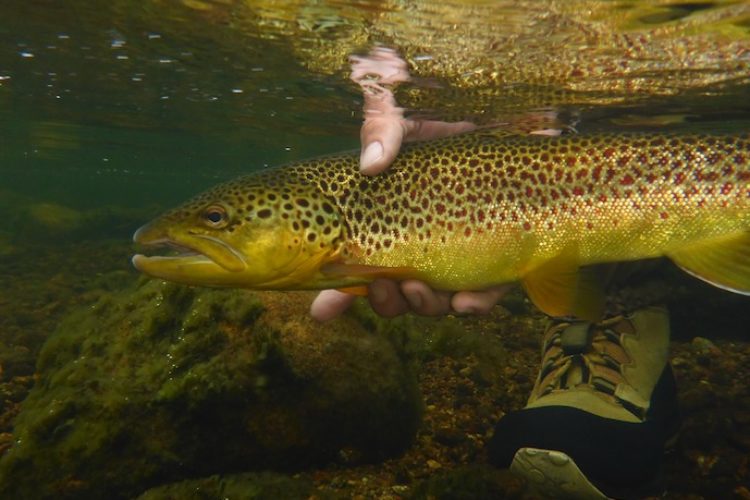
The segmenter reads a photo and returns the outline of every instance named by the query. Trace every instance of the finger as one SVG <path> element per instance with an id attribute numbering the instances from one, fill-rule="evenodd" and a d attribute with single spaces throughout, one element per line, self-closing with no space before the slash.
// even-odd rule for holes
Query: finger
<path id="1" fill-rule="evenodd" d="M 511 285 L 502 285 L 482 291 L 469 291 L 459 292 L 454 295 L 451 301 L 451 307 L 455 312 L 463 314 L 487 314 L 507 292 L 511 289 Z"/>
<path id="2" fill-rule="evenodd" d="M 342 314 L 352 303 L 356 297 L 353 295 L 334 290 L 324 290 L 318 294 L 312 303 L 310 309 L 311 316 L 318 321 L 323 322 L 328 321 Z"/>
<path id="3" fill-rule="evenodd" d="M 406 134 L 405 141 L 415 141 L 428 140 L 446 137 L 471 131 L 477 129 L 477 125 L 473 123 L 465 121 L 457 122 L 450 122 L 426 120 L 408 120 L 409 123 L 405 124 Z"/>
<path id="4" fill-rule="evenodd" d="M 387 318 L 391 318 L 405 313 L 410 310 L 409 304 L 399 289 L 399 284 L 391 280 L 379 279 L 372 282 L 368 288 L 368 299 L 373 310 L 378 314 Z"/>
<path id="5" fill-rule="evenodd" d="M 409 304 L 412 311 L 423 316 L 437 316 L 451 313 L 451 299 L 452 293 L 434 290 L 424 283 L 420 281 L 412 280 L 408 280 L 401 283 L 401 290 Z"/>
<path id="6" fill-rule="evenodd" d="M 401 124 L 401 119 L 393 116 L 384 116 L 367 120 L 361 129 L 361 141 L 363 148 L 360 158 L 360 171 L 367 175 L 375 175 L 385 170 L 395 159 L 402 144 L 405 132 Z"/>

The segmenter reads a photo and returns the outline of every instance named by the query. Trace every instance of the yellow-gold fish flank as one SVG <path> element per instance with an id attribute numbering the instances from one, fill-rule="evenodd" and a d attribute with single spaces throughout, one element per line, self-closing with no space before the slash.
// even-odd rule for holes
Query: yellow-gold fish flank
<path id="1" fill-rule="evenodd" d="M 534 302 L 551 314 L 582 314 L 575 304 L 584 289 L 578 267 L 596 263 L 633 260 L 666 255 L 692 273 L 719 286 L 742 293 L 750 292 L 750 135 L 724 135 L 572 135 L 555 138 L 487 131 L 406 146 L 388 173 L 371 178 L 357 173 L 357 155 L 350 153 L 327 156 L 249 175 L 217 186 L 139 230 L 135 240 L 144 243 L 164 242 L 193 249 L 218 265 L 205 275 L 209 262 L 203 262 L 200 273 L 192 272 L 183 257 L 161 258 L 137 256 L 134 264 L 148 274 L 193 284 L 291 289 L 354 286 L 378 277 L 419 278 L 438 288 L 452 290 L 476 289 L 521 279 Z M 250 274 L 240 277 L 249 268 L 264 268 L 263 278 Z M 180 271 L 160 272 L 183 258 Z"/>

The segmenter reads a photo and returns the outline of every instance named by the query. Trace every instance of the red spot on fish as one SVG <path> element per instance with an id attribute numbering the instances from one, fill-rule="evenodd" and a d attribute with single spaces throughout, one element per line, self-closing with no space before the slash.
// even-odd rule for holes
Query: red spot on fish
<path id="1" fill-rule="evenodd" d="M 579 186 L 574 186 L 576 187 L 573 187 L 572 191 L 575 196 L 581 196 L 584 194 L 584 190 L 583 188 Z"/>
<path id="2" fill-rule="evenodd" d="M 445 214 L 446 209 L 445 205 L 441 203 L 437 203 L 435 207 L 436 213 L 440 215 L 442 215 L 444 212 Z"/>
<path id="3" fill-rule="evenodd" d="M 608 148 L 603 151 L 603 155 L 605 158 L 609 158 L 613 156 L 615 152 L 616 151 L 612 148 Z"/>
<path id="4" fill-rule="evenodd" d="M 526 220 L 523 224 L 523 226 L 524 230 L 529 231 L 531 230 L 531 224 L 527 221 Z"/>
<path id="5" fill-rule="evenodd" d="M 592 172 L 592 176 L 593 180 L 598 182 L 600 180 L 602 168 L 601 166 L 597 166 L 593 168 Z"/>
<path id="6" fill-rule="evenodd" d="M 619 184 L 622 185 L 631 185 L 635 182 L 633 177 L 629 174 L 626 174 L 620 179 Z"/>
<path id="7" fill-rule="evenodd" d="M 668 219 L 669 216 L 667 212 L 662 211 L 659 215 L 662 220 L 664 220 Z"/>
<path id="8" fill-rule="evenodd" d="M 577 158 L 574 156 L 568 156 L 566 159 L 566 164 L 571 167 L 575 165 L 577 162 Z"/>
<path id="9" fill-rule="evenodd" d="M 733 184 L 729 182 L 726 183 L 725 182 L 721 189 L 721 194 L 725 195 L 730 193 L 731 192 L 733 188 Z"/>
<path id="10" fill-rule="evenodd" d="M 468 226 L 466 226 L 464 230 L 464 235 L 467 237 L 471 236 L 472 231 L 470 227 Z"/>

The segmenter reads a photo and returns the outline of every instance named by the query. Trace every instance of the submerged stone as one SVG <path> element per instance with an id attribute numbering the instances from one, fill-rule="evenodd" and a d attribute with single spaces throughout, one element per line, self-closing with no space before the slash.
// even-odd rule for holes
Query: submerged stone
<path id="1" fill-rule="evenodd" d="M 163 500 L 210 499 L 229 498 L 235 500 L 274 500 L 278 499 L 293 500 L 297 499 L 302 500 L 310 498 L 314 491 L 312 484 L 308 480 L 297 479 L 281 474 L 265 472 L 261 473 L 246 473 L 223 476 L 213 476 L 206 478 L 188 480 L 151 489 L 139 496 L 137 500 Z"/>
<path id="2" fill-rule="evenodd" d="M 343 453 L 370 462 L 400 452 L 411 443 L 419 421 L 421 404 L 415 376 L 387 339 L 369 331 L 353 318 L 344 318 L 322 325 L 310 320 L 307 311 L 310 295 L 198 289 L 144 280 L 137 289 L 104 294 L 95 305 L 77 311 L 64 320 L 40 352 L 37 368 L 38 380 L 15 423 L 14 446 L 0 459 L 0 498 L 49 498 L 54 497 L 129 498 L 159 484 L 221 473 L 269 469 L 292 470 L 334 461 Z"/>

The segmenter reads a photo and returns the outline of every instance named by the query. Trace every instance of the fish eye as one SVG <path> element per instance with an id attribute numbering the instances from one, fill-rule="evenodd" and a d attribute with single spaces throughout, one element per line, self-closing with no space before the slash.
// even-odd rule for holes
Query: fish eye
<path id="1" fill-rule="evenodd" d="M 225 226 L 228 222 L 228 215 L 226 210 L 223 206 L 213 205 L 205 209 L 203 213 L 203 219 L 208 226 L 216 228 L 220 228 Z"/>

